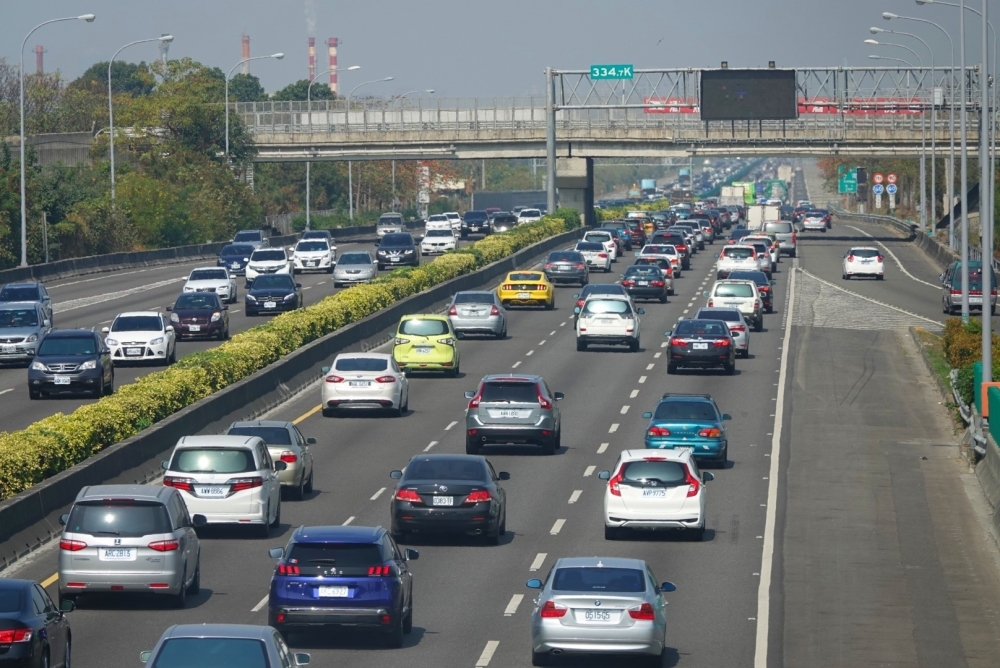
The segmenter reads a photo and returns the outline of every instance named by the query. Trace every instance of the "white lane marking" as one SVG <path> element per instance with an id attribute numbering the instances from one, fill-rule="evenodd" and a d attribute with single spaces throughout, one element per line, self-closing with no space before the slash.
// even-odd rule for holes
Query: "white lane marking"
<path id="1" fill-rule="evenodd" d="M 546 342 L 546 340 L 542 340 L 538 345 L 540 346 L 545 344 Z"/>
<path id="2" fill-rule="evenodd" d="M 655 365 L 654 363 L 651 363 L 647 365 L 646 369 L 647 371 L 653 369 Z"/>
<path id="3" fill-rule="evenodd" d="M 667 347 L 668 343 L 669 342 L 661 342 L 661 343 L 660 347 L 663 348 Z"/>
<path id="4" fill-rule="evenodd" d="M 529 350 L 526 354 L 526 356 L 530 356 L 534 354 L 534 350 Z"/>
<path id="5" fill-rule="evenodd" d="M 624 415 L 625 413 L 626 415 L 630 407 L 629 405 L 623 405 L 623 406 L 620 411 L 620 414 Z"/>
<path id="6" fill-rule="evenodd" d="M 608 434 L 609 433 L 615 433 L 619 427 L 619 423 L 614 423 L 610 426 Z"/>
<path id="7" fill-rule="evenodd" d="M 0 391 L 0 395 L 7 394 L 5 393 L 13 392 L 15 388 L 10 388 Z"/>
<path id="8" fill-rule="evenodd" d="M 689 309 L 684 309 L 682 313 L 682 314 L 686 314 L 689 313 Z"/>
<path id="9" fill-rule="evenodd" d="M 560 322 L 560 327 L 566 326 L 567 322 L 562 322 L 561 324 Z"/>
<path id="10" fill-rule="evenodd" d="M 303 290 L 307 290 L 312 288 L 314 286 L 306 286 L 302 288 Z"/>
<path id="11" fill-rule="evenodd" d="M 598 449 L 597 453 L 599 454 L 603 454 L 607 449 L 609 445 L 609 443 L 601 443 L 601 444 Z"/>
<path id="12" fill-rule="evenodd" d="M 318 285 L 322 285 L 326 283 L 326 281 L 320 281 L 316 284 Z"/>
<path id="13" fill-rule="evenodd" d="M 554 331 L 550 332 L 550 335 L 548 336 L 552 336 L 555 335 L 556 331 L 557 330 L 553 330 Z"/>
<path id="14" fill-rule="evenodd" d="M 640 384 L 644 384 L 646 382 L 647 378 L 647 376 L 643 375 L 638 379 L 638 383 Z"/>
<path id="15" fill-rule="evenodd" d="M 945 326 L 943 322 L 937 321 L 906 310 L 885 302 L 873 299 L 841 287 L 833 283 L 819 277 L 800 267 L 796 264 L 794 268 L 813 279 L 823 284 L 850 295 L 867 301 L 925 321 L 941 327 Z M 786 314 L 785 320 L 791 321 Z"/>
<path id="16" fill-rule="evenodd" d="M 558 535 L 564 525 L 566 521 L 565 519 L 557 519 L 550 530 L 550 535 Z"/>
<path id="17" fill-rule="evenodd" d="M 355 516 L 351 516 L 346 520 L 344 521 L 342 525 L 346 526 L 352 523 L 355 518 Z"/>
<path id="18" fill-rule="evenodd" d="M 452 429 L 457 423 L 457 421 L 452 421 L 449 425 L 445 427 L 445 429 L 446 431 Z"/>
<path id="19" fill-rule="evenodd" d="M 568 502 L 569 504 L 573 504 L 577 502 L 582 494 L 582 490 L 574 490 L 571 495 Z"/>
<path id="20" fill-rule="evenodd" d="M 785 329 L 783 341 L 783 353 L 780 364 L 779 389 L 771 447 L 773 455 L 770 464 L 765 530 L 762 556 L 761 577 L 758 590 L 758 604 L 756 644 L 754 662 L 754 668 L 767 668 L 770 597 L 770 586 L 772 576 L 779 473 L 779 468 L 786 379 L 789 355 L 788 353 L 792 327 Z M 790 278 L 786 306 L 789 319 L 792 317 L 795 303 L 794 298 L 796 273 L 793 271 Z M 797 269 L 797 259 L 794 264 Z"/>
<path id="21" fill-rule="evenodd" d="M 431 441 L 429 445 L 425 447 L 423 451 L 426 452 L 430 450 L 437 444 L 438 444 L 438 441 Z"/>
<path id="22" fill-rule="evenodd" d="M 516 363 L 512 365 L 512 368 L 518 368 L 522 363 L 522 361 L 517 361 Z"/>
<path id="23" fill-rule="evenodd" d="M 587 477 L 591 476 L 594 472 L 597 466 L 591 465 L 586 468 L 584 474 L 582 476 Z"/>
<path id="24" fill-rule="evenodd" d="M 511 599 L 504 611 L 504 616 L 511 616 L 515 614 L 521 601 L 523 600 L 524 596 L 523 594 L 514 594 Z"/>
<path id="25" fill-rule="evenodd" d="M 631 391 L 629 399 L 633 399 L 637 397 L 639 393 L 639 389 L 635 389 Z"/>
<path id="26" fill-rule="evenodd" d="M 127 272 L 116 272 L 95 278 L 86 279 L 53 285 L 45 285 L 48 290 L 84 283 L 87 283 L 112 278 L 139 273 L 144 273 L 148 271 L 148 268 L 135 271 Z"/>
<path id="27" fill-rule="evenodd" d="M 257 605 L 253 607 L 251 611 L 255 613 L 261 610 L 267 603 L 269 597 L 267 594 Z"/>
<path id="28" fill-rule="evenodd" d="M 547 557 L 547 553 L 541 552 L 536 555 L 536 556 L 529 568 L 530 571 L 535 571 L 539 570 Z"/>
<path id="29" fill-rule="evenodd" d="M 97 323 L 100 325 L 104 325 L 112 322 L 112 320 L 108 320 Z M 151 309 L 149 310 L 153 310 L 155 309 Z"/>
<path id="30" fill-rule="evenodd" d="M 475 664 L 476 668 L 484 668 L 488 666 L 500 642 L 495 640 L 489 640 L 487 643 L 481 655 Z"/>
<path id="31" fill-rule="evenodd" d="M 662 352 L 656 352 L 654 355 L 654 359 L 658 359 L 662 356 Z"/>
<path id="32" fill-rule="evenodd" d="M 373 501 L 378 499 L 380 495 L 384 492 L 386 488 L 384 487 L 382 488 L 381 488 L 372 496 L 370 500 Z"/>
<path id="33" fill-rule="evenodd" d="M 241 311 L 241 309 L 233 309 L 229 311 L 232 314 L 240 313 Z"/>
<path id="34" fill-rule="evenodd" d="M 135 294 L 163 287 L 186 280 L 186 277 L 173 278 L 158 282 L 134 287 L 125 290 L 55 303 L 53 306 L 53 313 L 61 313 L 91 306 L 97 304 L 120 299 Z"/>
<path id="35" fill-rule="evenodd" d="M 896 255 L 886 246 L 881 242 L 876 240 L 875 243 L 889 254 L 897 264 L 900 270 L 907 276 L 913 280 L 936 289 L 940 289 L 940 285 L 936 285 L 918 278 L 911 274 L 903 265 Z M 874 238 L 872 235 L 856 227 L 849 225 L 846 226 L 861 233 L 870 238 Z"/>

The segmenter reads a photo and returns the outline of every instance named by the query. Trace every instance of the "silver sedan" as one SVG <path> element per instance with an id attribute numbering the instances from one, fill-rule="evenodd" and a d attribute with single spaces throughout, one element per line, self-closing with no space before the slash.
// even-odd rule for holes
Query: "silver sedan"
<path id="1" fill-rule="evenodd" d="M 308 446 L 316 443 L 316 438 L 305 438 L 293 423 L 284 421 L 233 421 L 225 435 L 259 436 L 265 442 L 272 460 L 285 462 L 286 468 L 277 474 L 283 491 L 287 491 L 295 500 L 301 500 L 313 490 L 314 463 L 313 458 Z"/>
<path id="2" fill-rule="evenodd" d="M 649 566 L 640 559 L 605 557 L 585 557 L 581 558 L 562 558 L 557 561 L 545 582 L 536 579 L 528 581 L 527 587 L 541 590 L 532 613 L 532 666 L 548 665 L 552 657 L 564 654 L 623 654 L 644 656 L 659 662 L 666 644 L 666 622 L 664 594 L 677 589 L 670 581 L 658 584 Z"/>
<path id="3" fill-rule="evenodd" d="M 370 252 L 346 252 L 339 257 L 333 273 L 333 279 L 334 287 L 351 284 L 366 282 L 373 280 L 377 274 L 376 266 Z"/>
<path id="4" fill-rule="evenodd" d="M 195 666 L 210 665 L 222 668 L 262 665 L 290 667 L 310 664 L 310 655 L 306 653 L 292 653 L 278 631 L 271 627 L 233 624 L 188 624 L 171 626 L 162 635 L 153 650 L 140 652 L 140 661 L 151 666 Z"/>
<path id="5" fill-rule="evenodd" d="M 494 292 L 478 291 L 463 291 L 455 294 L 448 308 L 448 316 L 454 330 L 461 335 L 470 334 L 484 334 L 491 335 L 499 339 L 505 338 L 507 333 L 507 313 Z"/>

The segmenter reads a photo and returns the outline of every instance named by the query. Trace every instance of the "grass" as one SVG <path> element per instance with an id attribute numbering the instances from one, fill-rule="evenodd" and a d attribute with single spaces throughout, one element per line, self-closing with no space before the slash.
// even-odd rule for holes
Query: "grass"
<path id="1" fill-rule="evenodd" d="M 943 403 L 957 429 L 961 430 L 965 428 L 965 424 L 961 417 L 951 393 L 950 376 L 951 369 L 945 357 L 943 350 L 943 337 L 918 327 L 914 327 L 913 329 L 920 346 L 923 357 L 944 395 L 945 399 Z"/>

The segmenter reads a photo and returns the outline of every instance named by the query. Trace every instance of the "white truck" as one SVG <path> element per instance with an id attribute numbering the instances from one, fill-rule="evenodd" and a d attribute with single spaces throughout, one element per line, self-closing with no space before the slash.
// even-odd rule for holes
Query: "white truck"
<path id="1" fill-rule="evenodd" d="M 719 206 L 740 206 L 744 205 L 744 186 L 723 186 L 720 193 Z"/>
<path id="2" fill-rule="evenodd" d="M 791 165 L 784 164 L 778 166 L 777 173 L 777 178 L 784 181 L 789 184 L 791 183 L 793 174 L 792 167 Z"/>
<path id="3" fill-rule="evenodd" d="M 766 223 L 776 222 L 780 220 L 780 206 L 776 205 L 760 204 L 747 206 L 747 211 L 746 228 L 752 230 L 759 230 L 763 229 Z"/>

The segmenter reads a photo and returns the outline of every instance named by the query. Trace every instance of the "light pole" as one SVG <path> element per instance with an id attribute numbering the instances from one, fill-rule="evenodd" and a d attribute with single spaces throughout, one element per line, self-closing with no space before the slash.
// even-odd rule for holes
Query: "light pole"
<path id="1" fill-rule="evenodd" d="M 391 160 L 392 184 L 393 209 L 399 208 L 396 205 L 397 198 L 396 197 L 396 176 L 395 159 Z M 436 89 L 427 89 L 422 91 L 418 90 L 409 91 L 400 95 L 396 96 L 396 100 L 400 100 L 412 94 L 422 92 L 429 94 L 434 94 Z M 400 106 L 401 120 L 402 123 L 402 103 Z"/>
<path id="2" fill-rule="evenodd" d="M 271 58 L 281 60 L 285 55 L 280 52 L 266 56 L 260 56 L 243 59 L 233 66 L 227 74 L 225 82 L 225 157 L 227 165 L 229 164 L 229 101 L 228 96 L 229 82 L 232 75 L 236 68 L 247 62 Z"/>
<path id="3" fill-rule="evenodd" d="M 390 76 L 382 79 L 363 82 L 354 87 L 354 88 L 348 96 L 346 100 L 345 113 L 345 126 L 350 133 L 349 117 L 350 111 L 350 102 L 351 98 L 357 90 L 363 86 L 376 83 L 392 81 L 395 78 Z M 353 201 L 353 170 L 352 161 L 348 160 L 349 170 L 349 220 L 353 222 L 353 214 L 354 210 Z"/>
<path id="4" fill-rule="evenodd" d="M 19 146 L 20 162 L 20 203 L 21 225 L 21 267 L 27 267 L 26 218 L 26 195 L 25 136 L 24 105 L 24 70 L 23 49 L 29 37 L 41 27 L 52 23 L 75 20 L 82 20 L 89 23 L 94 21 L 96 17 L 94 14 L 86 14 L 77 16 L 59 18 L 46 21 L 35 26 L 25 37 L 21 44 L 19 77 L 20 81 L 20 142 Z"/>
<path id="5" fill-rule="evenodd" d="M 360 66 L 356 65 L 345 68 L 330 69 L 314 77 L 307 87 L 307 113 L 309 121 L 310 135 L 312 126 L 311 107 L 311 88 L 321 77 L 332 72 L 351 71 L 359 70 Z M 305 231 L 311 230 L 311 209 L 310 205 L 311 169 L 311 161 L 306 161 L 306 218 Z"/>
<path id="6" fill-rule="evenodd" d="M 108 67 L 108 95 L 109 117 L 109 143 L 110 165 L 111 189 L 111 198 L 113 202 L 116 196 L 115 179 L 114 138 L 113 104 L 112 85 L 112 66 L 115 59 L 123 50 L 131 46 L 143 43 L 156 42 L 164 42 L 168 43 L 173 41 L 173 35 L 163 35 L 156 38 L 143 39 L 131 42 L 118 49 L 110 59 Z"/>

